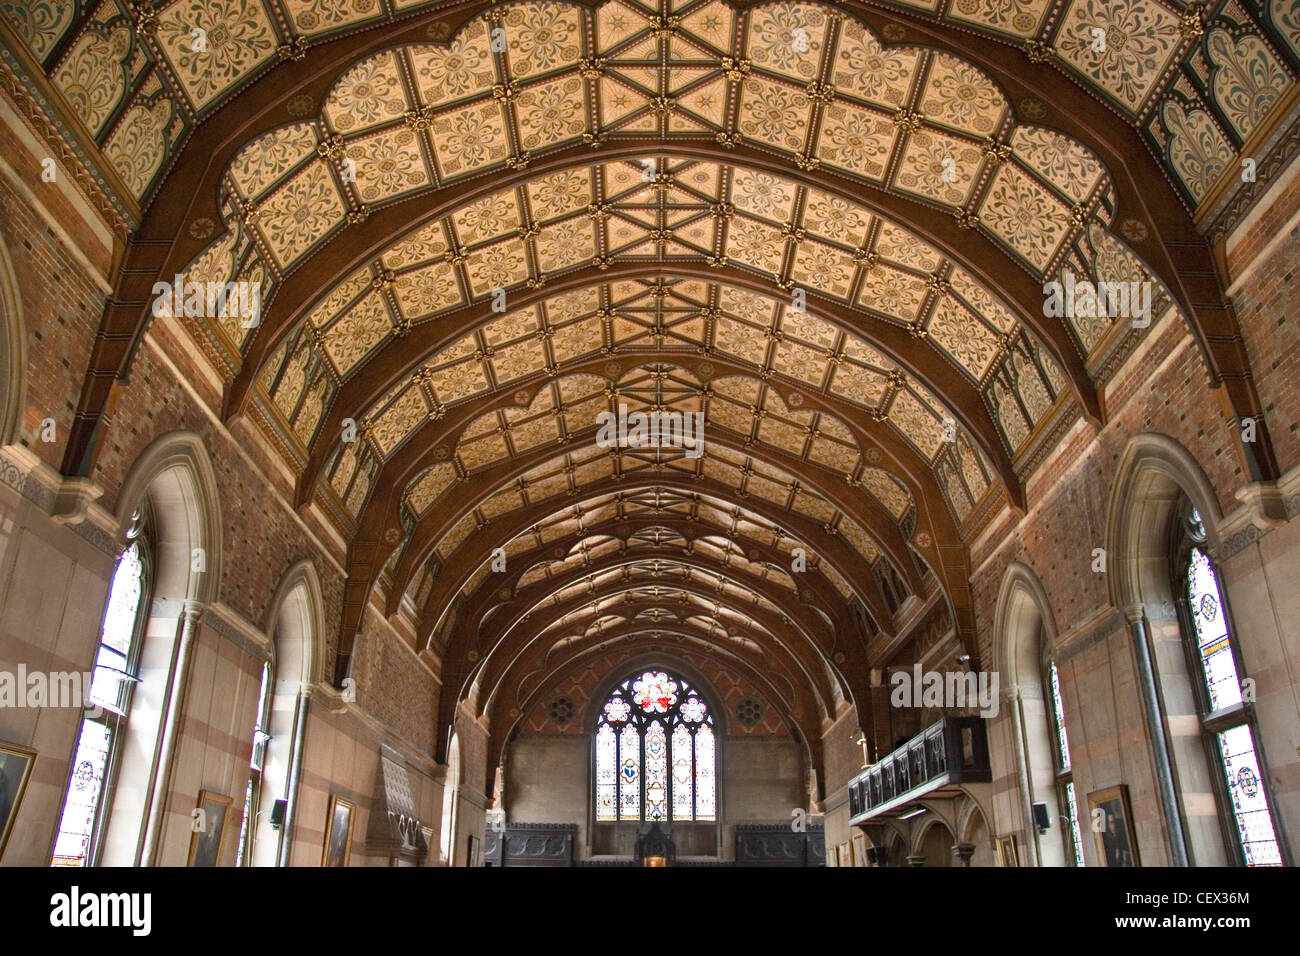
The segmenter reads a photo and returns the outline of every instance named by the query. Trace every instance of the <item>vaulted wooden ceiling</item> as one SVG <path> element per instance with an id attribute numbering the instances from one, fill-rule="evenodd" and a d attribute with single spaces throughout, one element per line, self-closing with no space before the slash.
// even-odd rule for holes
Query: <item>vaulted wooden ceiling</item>
<path id="1" fill-rule="evenodd" d="M 1197 138 L 1202 158 L 1186 161 L 1199 115 L 1229 116 L 1226 63 L 1240 57 L 1285 88 L 1294 81 L 1300 25 L 1279 3 L 1257 13 L 1159 2 L 726 3 L 716 0 L 482 4 L 217 0 L 134 7 L 52 0 L 3 13 L 117 174 L 134 230 L 92 360 L 64 470 L 89 471 L 112 397 L 151 314 L 157 278 L 259 282 L 266 305 L 255 327 L 232 315 L 182 318 L 226 382 L 226 419 L 249 416 L 297 473 L 297 505 L 319 508 L 351 543 L 336 675 L 342 679 L 367 604 L 378 587 L 390 615 L 413 606 L 421 649 L 442 660 L 442 725 L 470 695 L 500 735 L 578 657 L 617 640 L 673 633 L 763 678 L 785 720 L 809 743 L 839 697 L 860 700 L 880 653 L 936 606 L 946 607 L 960 641 L 974 653 L 965 538 L 1000 503 L 1024 507 L 1024 476 L 1075 418 L 1106 421 L 1098 385 L 1142 333 L 1121 320 L 1048 316 L 1042 284 L 1064 277 L 1152 282 L 1160 312 L 1178 309 L 1239 418 L 1259 411 L 1241 341 L 1193 214 L 1263 117 L 1240 116 Z M 704 413 L 706 453 L 596 447 L 596 413 L 619 408 Z M 1259 477 L 1277 471 L 1265 433 L 1244 459 Z M 1204 62 L 1210 85 L 1185 81 Z M 897 612 L 898 591 L 920 597 Z"/>

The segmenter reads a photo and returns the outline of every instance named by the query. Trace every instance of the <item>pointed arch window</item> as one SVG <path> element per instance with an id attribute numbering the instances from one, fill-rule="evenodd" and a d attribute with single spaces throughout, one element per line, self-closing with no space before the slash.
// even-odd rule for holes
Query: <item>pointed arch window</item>
<path id="1" fill-rule="evenodd" d="M 458 733 L 453 733 L 448 749 L 446 777 L 444 786 L 440 833 L 439 838 L 440 863 L 445 866 L 455 866 L 454 854 L 456 834 L 459 787 L 460 783 L 460 750 Z"/>
<path id="2" fill-rule="evenodd" d="M 1056 755 L 1058 806 L 1064 809 L 1072 847 L 1074 866 L 1085 866 L 1079 823 L 1077 796 L 1073 781 L 1067 729 L 1064 721 L 1063 706 L 1058 669 L 1054 661 L 1049 661 L 1047 678 L 1051 693 L 1051 716 Z"/>
<path id="3" fill-rule="evenodd" d="M 611 694 L 598 717 L 596 731 L 596 821 L 714 821 L 717 813 L 714 720 L 706 703 L 687 682 L 664 671 L 647 670 L 622 682 Z"/>
<path id="4" fill-rule="evenodd" d="M 256 831 L 256 809 L 259 804 L 262 788 L 267 746 L 270 736 L 268 730 L 271 699 L 271 662 L 263 664 L 259 694 L 259 704 L 253 734 L 249 777 L 246 787 L 244 808 L 235 866 L 250 866 L 252 844 Z"/>
<path id="5" fill-rule="evenodd" d="M 1199 512 L 1187 505 L 1180 526 L 1182 539 L 1178 567 L 1179 614 L 1190 656 L 1194 658 L 1202 722 L 1211 763 L 1220 766 L 1220 793 L 1231 812 L 1231 822 L 1241 861 L 1250 866 L 1277 866 L 1283 864 L 1265 778 L 1257 750 L 1251 703 L 1244 691 L 1243 676 L 1217 571 L 1206 549 L 1206 532 Z"/>
<path id="6" fill-rule="evenodd" d="M 119 558 L 113 574 L 87 701 L 88 708 L 82 721 L 50 865 L 55 866 L 92 866 L 104 818 L 105 794 L 109 790 L 118 746 L 126 726 L 134 686 L 150 584 L 149 552 L 138 514 L 128 532 L 128 545 Z"/>

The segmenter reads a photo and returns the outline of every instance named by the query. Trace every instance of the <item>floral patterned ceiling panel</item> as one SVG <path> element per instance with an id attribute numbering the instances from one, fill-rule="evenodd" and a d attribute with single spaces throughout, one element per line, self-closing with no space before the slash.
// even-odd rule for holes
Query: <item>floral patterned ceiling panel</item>
<path id="1" fill-rule="evenodd" d="M 858 23 L 814 5 L 784 4 L 756 7 L 733 45 L 729 10 L 715 0 L 681 16 L 656 18 L 626 6 L 596 21 L 621 24 L 590 36 L 580 9 L 552 3 L 508 7 L 493 20 L 474 20 L 446 46 L 409 47 L 382 52 L 348 70 L 335 86 L 319 123 L 317 151 L 333 162 L 336 189 L 328 190 L 309 151 L 260 148 L 276 179 L 306 177 L 308 181 L 272 197 L 243 195 L 255 212 L 269 201 L 279 265 L 289 265 L 337 226 L 348 207 L 354 214 L 392 199 L 494 168 L 526 166 L 530 155 L 586 137 L 598 140 L 628 132 L 695 135 L 740 136 L 785 153 L 805 169 L 823 163 L 986 221 L 985 206 L 1004 213 L 986 225 L 1015 255 L 1043 271 L 1072 227 L 1075 207 L 1087 205 L 1104 178 L 1095 160 L 1074 143 L 1041 134 L 1030 148 L 1008 150 L 1005 144 L 1015 132 L 1005 97 L 980 71 L 953 57 L 917 48 L 887 48 Z M 741 231 L 753 265 L 774 271 L 783 245 L 750 223 Z M 781 220 L 782 196 L 749 211 Z M 1031 233 L 1014 225 L 1030 214 L 1046 223 Z M 503 52 L 493 52 L 493 22 L 503 31 Z M 644 222 L 648 233 L 677 223 Z M 461 242 L 487 238 L 471 229 Z M 568 211 L 551 203 L 550 216 Z"/>
<path id="2" fill-rule="evenodd" d="M 997 133 L 1000 97 L 968 64 L 873 38 L 840 7 L 787 3 L 761 4 L 741 14 L 717 0 L 661 4 L 611 0 L 593 10 L 557 3 L 515 3 L 469 23 L 447 42 L 381 55 L 349 71 L 323 117 L 327 128 L 392 163 L 357 188 L 376 202 L 436 177 L 452 176 L 578 136 L 633 130 L 751 135 L 774 146 L 908 189 L 934 178 L 933 159 L 960 159 L 941 196 L 958 204 L 978 179 L 969 144 Z M 1195 5 L 1169 0 L 881 0 L 901 12 L 985 34 L 1012 47 L 1002 54 L 1053 64 L 1145 128 L 1149 143 L 1193 205 L 1204 199 L 1262 117 L 1300 74 L 1300 20 L 1288 0 L 1223 0 Z M 0 5 L 0 15 L 52 81 L 138 201 L 146 197 L 196 122 L 279 62 L 301 59 L 313 44 L 434 6 L 429 0 L 201 0 L 130 4 L 123 0 L 12 0 Z M 380 128 L 413 110 L 430 137 L 402 137 Z M 741 98 L 750 102 L 742 128 L 725 128 Z M 490 25 L 506 31 L 493 50 Z"/>
<path id="3" fill-rule="evenodd" d="M 890 188 L 948 202 L 1035 271 L 1052 275 L 1108 200 L 1108 176 L 1090 153 L 1048 129 L 1011 126 L 1003 94 L 972 66 L 932 51 L 883 45 L 858 23 L 811 4 L 768 4 L 737 18 L 718 2 L 659 17 L 629 4 L 612 4 L 595 14 L 558 4 L 524 4 L 467 25 L 450 43 L 385 51 L 349 69 L 335 86 L 319 122 L 292 124 L 249 146 L 230 168 L 229 194 L 272 273 L 267 284 L 376 205 L 443 183 L 484 163 L 526 166 L 528 136 L 543 128 L 528 112 L 530 82 L 548 96 L 571 87 L 573 106 L 598 112 L 604 86 L 621 89 L 618 123 L 632 129 L 638 116 L 671 140 L 676 101 L 692 90 L 714 89 L 731 104 L 718 121 L 749 115 L 746 90 L 807 109 L 809 137 L 796 158 L 805 168 L 819 162 L 813 129 L 829 143 L 872 111 L 891 119 L 890 153 L 879 181 Z M 722 260 L 769 276 L 782 293 L 806 287 L 880 320 L 905 325 L 985 389 L 1008 448 L 1021 447 L 1061 393 L 1064 378 L 1054 357 L 1031 339 L 1008 309 L 947 257 L 864 207 L 769 173 L 667 156 L 573 168 L 474 200 L 439 222 L 431 222 L 346 279 L 314 308 L 308 328 L 265 369 L 262 379 L 290 434 L 305 444 L 341 381 L 411 326 L 504 289 L 541 286 L 556 271 L 627 258 Z M 808 342 L 815 321 L 789 311 L 762 331 L 773 354 L 760 356 L 754 318 L 733 302 L 692 302 L 696 315 L 667 314 L 662 303 L 613 302 L 607 293 L 589 316 L 558 325 L 538 307 L 513 340 L 470 338 L 423 371 L 427 408 L 408 387 L 397 405 L 368 415 L 380 458 L 390 453 L 419 420 L 541 370 L 555 371 L 584 350 L 646 344 L 715 348 L 849 399 L 891 422 L 928 458 L 944 450 L 946 410 L 924 387 L 905 378 L 869 344 L 849 337 L 838 347 Z M 496 131 L 470 135 L 471 116 L 492 112 L 510 150 L 503 154 Z M 564 111 L 554 102 L 537 114 L 556 124 Z M 248 331 L 223 323 L 236 348 Z M 918 155 L 931 148 L 927 186 Z M 492 49 L 494 27 L 504 31 L 505 49 Z M 579 136 L 577 122 L 548 143 Z M 821 79 L 839 70 L 844 88 Z"/>
<path id="4" fill-rule="evenodd" d="M 756 496 L 784 511 L 800 514 L 821 525 L 826 532 L 843 534 L 869 565 L 881 555 L 866 531 L 798 478 L 751 455 L 714 443 L 694 459 L 679 449 L 602 449 L 589 442 L 569 443 L 550 430 L 538 444 L 556 445 L 553 456 L 498 490 L 486 489 L 466 516 L 480 524 L 564 495 L 573 496 L 607 482 L 634 481 L 668 469 L 683 477 L 710 477 L 743 497 Z M 406 503 L 416 518 L 431 514 L 441 496 L 482 469 L 513 456 L 534 439 L 538 422 L 551 429 L 573 409 L 612 409 L 621 403 L 631 410 L 680 408 L 688 411 L 706 404 L 697 382 L 683 372 L 661 368 L 633 370 L 614 389 L 592 376 L 562 380 L 541 390 L 529 409 L 486 413 L 463 431 L 451 461 L 434 465 L 407 488 Z M 852 465 L 846 474 L 869 494 L 880 493 L 882 505 L 898 518 L 912 505 L 903 486 L 877 468 L 859 469 L 861 459 L 847 429 L 828 415 L 804 415 L 817 425 L 799 425 L 797 435 L 806 448 L 802 460 L 818 465 L 811 452 L 823 444 Z M 444 562 L 466 537 L 468 530 L 455 525 L 436 548 Z M 766 396 L 756 399 L 757 411 L 751 413 L 761 429 L 769 425 Z M 730 388 L 740 389 L 753 380 L 735 379 Z M 582 417 L 583 432 L 590 431 L 591 416 Z M 794 427 L 774 416 L 770 419 L 778 427 Z M 562 403 L 565 392 L 576 397 L 567 407 Z"/>
<path id="5" fill-rule="evenodd" d="M 773 275 L 773 297 L 683 279 L 664 292 L 660 286 L 626 282 L 570 293 L 492 324 L 434 359 L 425 370 L 427 384 L 443 384 L 434 401 L 447 405 L 604 348 L 708 346 L 875 408 L 887 393 L 891 363 L 858 337 L 839 333 L 825 321 L 781 307 L 777 299 L 805 286 L 875 319 L 906 325 L 983 386 L 1016 341 L 1028 337 L 1008 307 L 931 246 L 852 203 L 765 173 L 668 158 L 649 184 L 645 166 L 623 161 L 554 174 L 474 202 L 440 221 L 424 226 L 332 289 L 310 314 L 311 336 L 331 363 L 331 378 L 347 378 L 368 354 L 415 324 L 509 286 L 539 284 L 548 270 L 631 257 L 670 263 L 681 256 L 730 260 Z M 1054 395 L 1062 378 L 1054 359 L 1035 345 Z M 769 356 L 754 328 L 773 345 Z M 612 183 L 612 199 L 595 185 Z M 385 455 L 401 439 L 384 441 Z"/>

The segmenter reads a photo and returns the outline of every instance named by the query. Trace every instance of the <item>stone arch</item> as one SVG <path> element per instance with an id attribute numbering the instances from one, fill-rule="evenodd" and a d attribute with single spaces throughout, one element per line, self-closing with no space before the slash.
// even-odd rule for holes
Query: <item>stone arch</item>
<path id="1" fill-rule="evenodd" d="M 910 852 L 909 847 L 909 842 L 906 835 L 897 824 L 887 821 L 887 825 L 880 845 L 885 849 L 885 865 L 896 867 L 907 865 L 907 858 Z"/>
<path id="2" fill-rule="evenodd" d="M 1173 581 L 1173 526 L 1185 502 L 1190 502 L 1202 518 L 1211 554 L 1222 544 L 1219 529 L 1222 518 L 1215 490 L 1198 462 L 1185 447 L 1166 435 L 1150 433 L 1133 436 L 1121 457 L 1107 509 L 1107 575 L 1111 601 L 1127 617 L 1136 664 L 1136 674 L 1154 760 L 1155 783 L 1161 795 L 1165 836 L 1173 865 L 1229 865 L 1229 855 L 1224 840 L 1211 765 L 1200 732 L 1200 716 L 1193 674 L 1188 664 Z"/>
<path id="3" fill-rule="evenodd" d="M 147 502 L 155 522 L 154 534 L 158 572 L 154 590 L 155 602 L 162 596 L 168 600 L 209 603 L 217 598 L 221 577 L 222 527 L 216 477 L 207 450 L 198 436 L 188 432 L 173 432 L 159 437 L 144 450 L 128 475 L 118 497 L 116 515 L 119 527 L 127 528 L 135 511 Z M 202 549 L 201 558 L 193 552 Z"/>
<path id="4" fill-rule="evenodd" d="M 309 689 L 320 680 L 321 672 L 319 645 L 325 628 L 321 587 L 314 563 L 302 559 L 284 574 L 268 613 L 266 631 L 271 641 L 268 723 L 265 729 L 270 736 L 266 744 L 258 804 L 254 811 L 252 865 L 287 865 L 293 830 Z M 271 811 L 276 799 L 287 800 L 283 825 L 278 832 L 270 828 Z"/>
<path id="5" fill-rule="evenodd" d="M 221 523 L 215 476 L 206 449 L 196 434 L 175 431 L 154 441 L 141 455 L 129 473 L 117 501 L 117 525 L 126 530 L 137 511 L 146 517 L 146 531 L 153 554 L 153 584 L 139 659 L 131 718 L 126 726 L 100 859 L 103 865 L 153 865 L 158 848 L 193 648 L 203 609 L 217 597 L 221 565 Z"/>
<path id="6" fill-rule="evenodd" d="M 0 240 L 0 334 L 0 403 L 0 447 L 13 443 L 18 436 L 22 421 L 26 390 L 26 344 L 20 288 L 6 244 Z"/>
<path id="7" fill-rule="evenodd" d="M 274 660 L 278 674 L 288 669 L 285 679 L 293 679 L 305 686 L 317 683 L 323 676 L 320 643 L 325 628 L 324 601 L 319 575 L 312 560 L 303 559 L 291 566 L 282 578 L 267 617 L 266 631 L 274 646 Z M 284 628 L 293 628 L 287 635 Z"/>
<path id="8" fill-rule="evenodd" d="M 1001 695 L 1010 712 L 1014 764 L 1011 769 L 1018 782 L 1017 818 L 1022 843 L 1033 848 L 1031 863 L 1041 866 L 1066 866 L 1067 852 L 1061 808 L 1056 785 L 1057 756 L 1051 735 L 1052 713 L 1043 679 L 1045 663 L 1056 641 L 1057 631 L 1046 591 L 1036 573 L 1023 563 L 1012 562 L 1004 574 L 995 613 L 994 639 L 998 646 L 995 655 L 1004 682 Z M 1044 802 L 1055 825 L 1042 835 L 1033 823 L 1032 804 Z"/>
<path id="9" fill-rule="evenodd" d="M 969 865 L 973 867 L 990 867 L 995 865 L 993 833 L 984 810 L 974 797 L 968 793 L 958 814 L 957 829 L 959 836 L 959 842 L 974 845 Z"/>
<path id="10" fill-rule="evenodd" d="M 952 848 L 957 843 L 952 827 L 948 821 L 932 810 L 914 833 L 911 845 L 913 855 L 924 856 L 923 867 L 948 867 L 952 865 Z"/>
<path id="11" fill-rule="evenodd" d="M 1200 513 L 1206 529 L 1208 547 L 1215 552 L 1221 543 L 1218 528 L 1222 518 L 1217 494 L 1197 460 L 1179 443 L 1166 435 L 1151 433 L 1133 436 L 1120 460 L 1107 509 L 1107 578 L 1112 605 L 1121 610 L 1140 605 L 1149 606 L 1171 601 L 1168 537 L 1175 510 L 1184 495 Z"/>

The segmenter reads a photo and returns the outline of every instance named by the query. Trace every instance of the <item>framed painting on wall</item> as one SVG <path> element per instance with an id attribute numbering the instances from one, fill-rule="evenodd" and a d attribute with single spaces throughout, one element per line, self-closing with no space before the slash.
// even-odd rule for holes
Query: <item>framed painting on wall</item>
<path id="1" fill-rule="evenodd" d="M 825 866 L 830 867 L 838 867 L 838 848 L 833 846 L 826 847 Z"/>
<path id="2" fill-rule="evenodd" d="M 997 837 L 996 846 L 999 867 L 1019 867 L 1018 852 L 1015 835 L 1010 834 Z"/>
<path id="3" fill-rule="evenodd" d="M 204 790 L 200 790 L 198 804 L 192 818 L 193 831 L 187 864 L 191 867 L 219 867 L 226 822 L 232 801 L 230 797 Z"/>
<path id="4" fill-rule="evenodd" d="M 1103 867 L 1138 867 L 1140 863 L 1126 785 L 1118 785 L 1089 793 L 1088 798 L 1092 811 L 1093 827 L 1098 859 Z"/>
<path id="5" fill-rule="evenodd" d="M 0 857 L 2 857 L 38 752 L 26 747 L 0 741 Z"/>
<path id="6" fill-rule="evenodd" d="M 468 838 L 468 846 L 466 867 L 475 867 L 479 866 L 479 839 L 475 836 L 471 834 Z"/>
<path id="7" fill-rule="evenodd" d="M 331 795 L 327 819 L 322 861 L 323 867 L 347 867 L 350 859 L 350 833 L 355 805 L 347 800 Z"/>
<path id="8" fill-rule="evenodd" d="M 855 867 L 866 867 L 868 863 L 867 859 L 865 838 L 863 834 L 859 833 L 852 837 L 851 844 L 851 849 L 852 865 Z"/>

